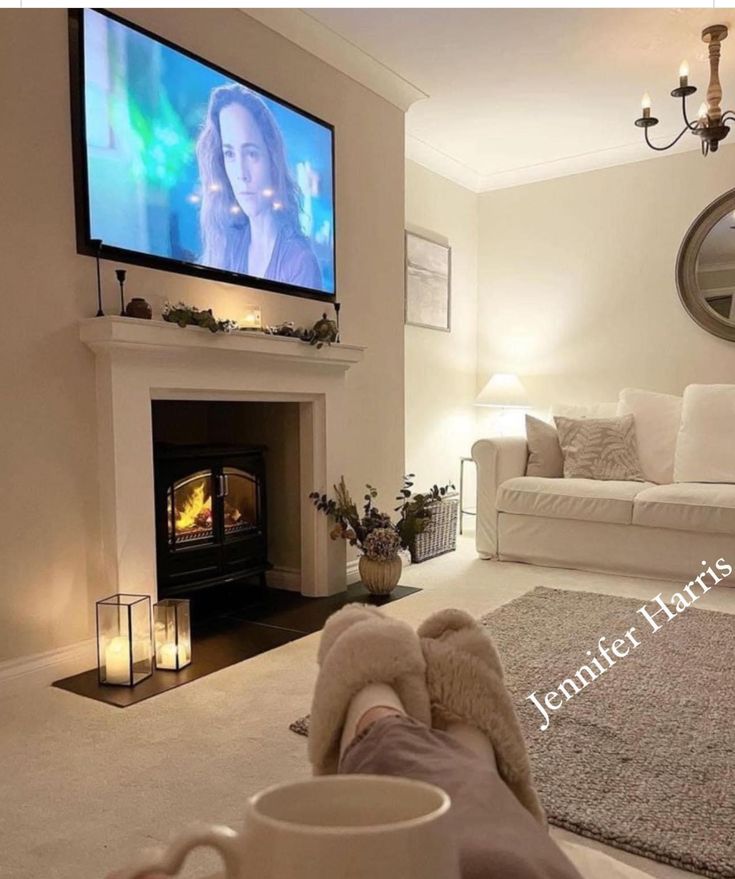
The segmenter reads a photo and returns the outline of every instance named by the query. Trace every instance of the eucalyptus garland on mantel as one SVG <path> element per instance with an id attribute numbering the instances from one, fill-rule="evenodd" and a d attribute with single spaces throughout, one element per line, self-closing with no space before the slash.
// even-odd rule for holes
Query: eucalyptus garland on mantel
<path id="1" fill-rule="evenodd" d="M 340 340 L 336 322 L 327 318 L 326 312 L 311 328 L 298 327 L 291 321 L 262 328 L 240 327 L 236 320 L 216 320 L 211 309 L 199 309 L 181 302 L 175 305 L 167 302 L 162 311 L 164 321 L 175 323 L 182 328 L 190 325 L 204 328 L 213 333 L 254 332 L 270 335 L 295 338 L 320 348 L 325 344 L 329 345 Z"/>

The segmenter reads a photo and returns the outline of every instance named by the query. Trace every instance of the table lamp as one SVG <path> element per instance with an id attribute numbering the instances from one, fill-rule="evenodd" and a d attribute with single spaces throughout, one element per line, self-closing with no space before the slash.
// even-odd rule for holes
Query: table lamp
<path id="1" fill-rule="evenodd" d="M 529 408 L 527 392 L 517 375 L 513 374 L 497 373 L 492 375 L 490 379 L 482 389 L 475 399 L 475 405 L 501 409 L 500 420 L 501 435 L 506 435 L 507 429 L 507 410 L 521 410 Z"/>

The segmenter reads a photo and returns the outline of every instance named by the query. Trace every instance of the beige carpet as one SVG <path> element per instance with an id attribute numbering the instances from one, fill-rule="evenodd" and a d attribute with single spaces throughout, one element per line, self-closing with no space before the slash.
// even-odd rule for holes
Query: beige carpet
<path id="1" fill-rule="evenodd" d="M 288 723 L 308 706 L 315 673 L 314 659 L 318 638 L 315 634 L 122 711 L 51 687 L 20 694 L 0 702 L 0 878 L 5 879 L 100 879 L 141 847 L 166 840 L 188 822 L 201 819 L 238 826 L 246 797 L 268 784 L 308 775 L 304 740 L 288 732 Z M 477 616 L 541 585 L 647 598 L 661 587 L 650 581 L 481 561 L 474 556 L 470 539 L 464 537 L 457 552 L 405 570 L 402 582 L 425 589 L 390 606 L 390 614 L 414 624 L 441 607 L 456 605 Z M 615 858 L 632 863 L 662 879 L 691 879 L 692 874 L 608 850 Z M 735 589 L 706 596 L 706 606 L 735 613 Z M 184 875 L 193 878 L 213 872 L 216 862 L 203 856 Z"/>

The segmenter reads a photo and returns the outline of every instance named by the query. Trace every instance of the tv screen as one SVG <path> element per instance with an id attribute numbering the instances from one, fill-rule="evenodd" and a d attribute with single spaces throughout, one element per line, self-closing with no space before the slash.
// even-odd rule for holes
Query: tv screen
<path id="1" fill-rule="evenodd" d="M 320 299 L 335 298 L 333 127 L 227 72 L 109 13 L 87 9 L 70 12 L 70 29 L 78 249 L 84 253 L 95 253 L 94 240 L 102 240 L 101 254 L 107 258 Z"/>

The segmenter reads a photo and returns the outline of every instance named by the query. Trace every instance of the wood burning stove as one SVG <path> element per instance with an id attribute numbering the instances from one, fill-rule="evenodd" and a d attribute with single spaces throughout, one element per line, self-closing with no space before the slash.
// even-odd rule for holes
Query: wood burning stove
<path id="1" fill-rule="evenodd" d="M 255 577 L 265 586 L 265 573 L 271 566 L 268 561 L 267 538 L 264 446 L 178 445 L 156 443 L 154 448 L 155 501 L 158 590 L 159 599 Z"/>

